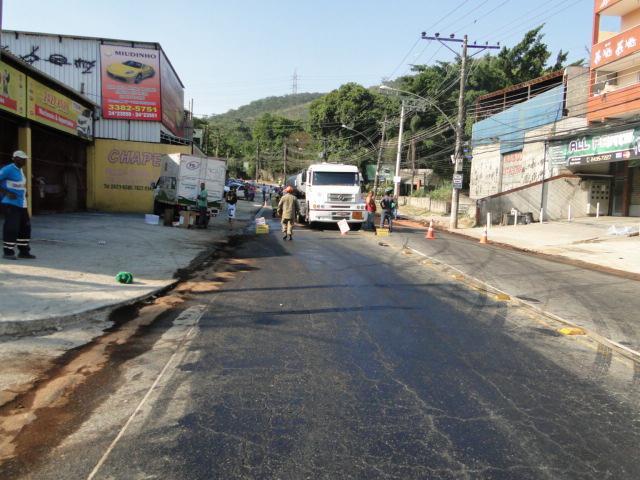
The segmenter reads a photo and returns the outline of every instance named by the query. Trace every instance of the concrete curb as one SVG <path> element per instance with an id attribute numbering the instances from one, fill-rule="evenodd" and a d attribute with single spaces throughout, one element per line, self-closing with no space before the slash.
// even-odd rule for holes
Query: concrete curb
<path id="1" fill-rule="evenodd" d="M 584 261 L 571 258 L 561 255 L 541 252 L 530 248 L 520 247 L 510 244 L 489 239 L 487 244 L 495 247 L 536 256 L 540 258 L 578 267 L 614 276 L 636 281 L 640 281 L 640 273 L 631 272 Z M 458 231 L 451 230 L 445 226 L 438 224 L 434 224 L 434 230 L 463 238 L 468 240 L 479 241 L 479 237 L 474 236 Z M 418 223 L 426 228 L 427 226 L 424 220 L 418 219 L 411 217 L 407 217 L 400 220 L 406 220 Z"/>
<path id="2" fill-rule="evenodd" d="M 77 324 L 86 319 L 85 317 L 109 312 L 118 308 L 142 302 L 154 296 L 160 295 L 176 286 L 180 280 L 173 280 L 166 285 L 156 288 L 144 294 L 119 302 L 106 304 L 102 306 L 63 316 L 37 319 L 26 321 L 8 321 L 0 323 L 0 336 L 24 336 L 38 333 L 50 330 L 57 330 Z"/>
<path id="3" fill-rule="evenodd" d="M 514 303 L 534 311 L 536 313 L 573 328 L 578 328 L 584 331 L 586 335 L 598 343 L 603 345 L 615 351 L 621 355 L 635 362 L 640 362 L 640 352 L 620 344 L 593 331 L 555 314 L 548 312 L 537 306 L 531 303 L 521 299 L 486 282 L 464 272 L 453 266 L 447 264 L 437 259 L 415 249 L 410 247 L 402 247 L 400 248 L 409 250 L 439 265 L 443 266 L 456 272 L 465 280 L 469 283 L 481 286 L 486 292 L 496 294 L 506 295 Z"/>
<path id="4" fill-rule="evenodd" d="M 27 336 L 53 330 L 60 330 L 66 327 L 76 325 L 87 319 L 87 317 L 103 314 L 107 314 L 116 309 L 145 301 L 152 297 L 162 295 L 173 288 L 183 280 L 179 279 L 168 280 L 166 284 L 140 295 L 121 301 L 107 304 L 97 307 L 62 316 L 41 318 L 32 320 L 0 322 L 0 337 L 7 336 Z M 244 230 L 252 225 L 254 220 L 264 207 L 262 206 L 258 209 L 256 214 L 250 213 L 247 221 L 249 225 Z M 225 237 L 229 238 L 229 231 Z M 198 256 L 196 254 L 194 261 Z"/>

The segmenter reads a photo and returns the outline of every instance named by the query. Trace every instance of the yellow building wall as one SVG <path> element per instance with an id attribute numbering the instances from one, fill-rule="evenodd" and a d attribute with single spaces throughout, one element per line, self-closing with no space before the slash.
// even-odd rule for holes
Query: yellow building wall
<path id="1" fill-rule="evenodd" d="M 87 208 L 110 212 L 151 213 L 153 209 L 153 190 L 150 183 L 156 182 L 160 175 L 160 164 L 162 155 L 172 153 L 191 153 L 191 146 L 186 146 L 99 139 L 95 139 L 94 145 L 89 147 L 87 153 Z"/>

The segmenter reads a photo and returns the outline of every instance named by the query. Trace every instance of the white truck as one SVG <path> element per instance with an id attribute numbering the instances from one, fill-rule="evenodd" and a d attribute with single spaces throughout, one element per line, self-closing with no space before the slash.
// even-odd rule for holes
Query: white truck
<path id="1" fill-rule="evenodd" d="M 356 165 L 321 163 L 312 165 L 296 175 L 288 178 L 287 183 L 296 189 L 300 206 L 299 221 L 311 224 L 316 223 L 336 223 L 341 220 L 346 219 L 353 229 L 359 229 L 366 218 L 365 203 L 361 190 L 362 177 Z"/>
<path id="2" fill-rule="evenodd" d="M 221 159 L 206 157 L 200 157 L 187 154 L 168 154 L 162 156 L 161 165 L 161 175 L 155 185 L 154 198 L 154 210 L 157 214 L 167 208 L 174 208 L 174 210 L 187 210 L 196 208 L 197 195 L 200 190 L 200 184 L 204 183 L 208 193 L 208 206 L 211 213 L 216 213 L 224 194 L 224 189 L 226 173 L 226 162 Z"/>

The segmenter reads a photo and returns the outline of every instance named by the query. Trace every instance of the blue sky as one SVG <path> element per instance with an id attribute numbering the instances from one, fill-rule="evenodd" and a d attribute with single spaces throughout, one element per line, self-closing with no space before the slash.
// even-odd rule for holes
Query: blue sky
<path id="1" fill-rule="evenodd" d="M 186 86 L 185 103 L 194 98 L 194 110 L 197 115 L 220 113 L 263 97 L 291 93 L 293 70 L 299 72 L 298 91 L 329 91 L 348 81 L 355 81 L 365 85 L 377 84 L 385 77 L 395 77 L 408 72 L 410 63 L 430 63 L 451 58 L 451 53 L 437 43 L 419 40 L 420 32 L 469 34 L 470 40 L 496 42 L 511 46 L 519 41 L 526 31 L 545 22 L 545 38 L 554 54 L 561 48 L 570 52 L 570 60 L 586 58 L 591 39 L 593 0 L 368 0 L 296 0 L 246 0 L 242 1 L 196 0 L 175 1 L 163 0 L 108 0 L 4 0 L 3 28 L 11 29 L 160 42 Z"/>

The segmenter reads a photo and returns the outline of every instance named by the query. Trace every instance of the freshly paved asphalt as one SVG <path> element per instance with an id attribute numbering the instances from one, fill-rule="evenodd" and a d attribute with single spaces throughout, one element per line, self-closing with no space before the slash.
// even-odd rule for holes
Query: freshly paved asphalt
<path id="1" fill-rule="evenodd" d="M 254 268 L 229 281 L 220 292 L 215 293 L 183 360 L 170 370 L 168 381 L 159 386 L 143 418 L 123 435 L 94 478 L 278 479 L 640 479 L 638 451 L 640 444 L 640 374 L 620 359 L 606 357 L 588 341 L 560 336 L 517 308 L 490 299 L 393 247 L 363 233 L 341 237 L 337 231 L 297 230 L 293 242 L 283 242 L 277 232 L 245 242 L 236 257 L 252 260 Z M 85 478 L 117 431 L 94 422 L 100 451 L 87 445 L 82 455 L 74 455 L 72 446 L 61 445 L 49 467 L 32 472 L 32 478 Z"/>

